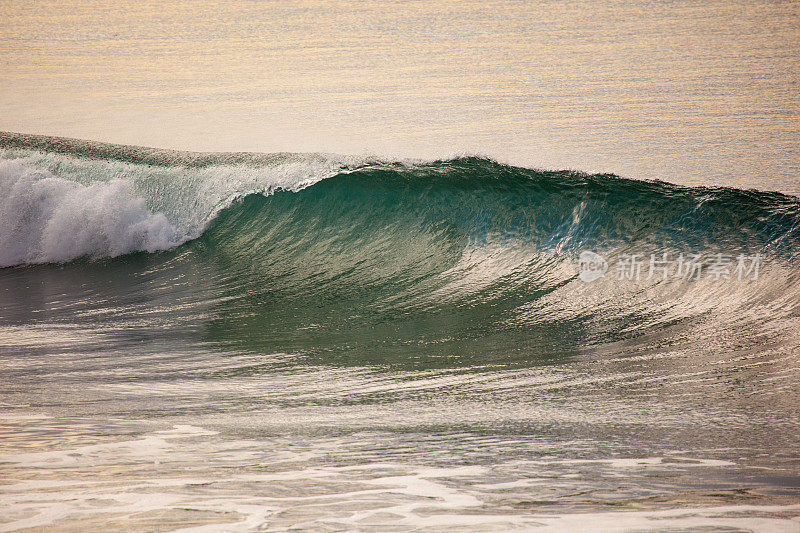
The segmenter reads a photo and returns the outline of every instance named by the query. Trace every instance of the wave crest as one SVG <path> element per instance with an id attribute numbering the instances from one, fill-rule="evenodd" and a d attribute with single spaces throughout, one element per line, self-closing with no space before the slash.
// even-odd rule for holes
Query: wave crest
<path id="1" fill-rule="evenodd" d="M 688 188 L 661 182 L 642 182 L 613 176 L 517 168 L 476 157 L 430 162 L 385 162 L 320 154 L 208 154 L 159 150 L 53 138 L 0 134 L 0 189 L 3 226 L 0 230 L 0 266 L 67 261 L 81 257 L 113 257 L 130 252 L 165 250 L 206 234 L 205 242 L 227 249 L 242 263 L 254 262 L 253 255 L 287 256 L 285 263 L 309 265 L 317 255 L 327 271 L 360 258 L 352 267 L 367 275 L 414 265 L 426 257 L 432 264 L 490 244 L 504 250 L 526 249 L 522 257 L 551 253 L 565 259 L 581 248 L 629 249 L 769 251 L 787 258 L 796 256 L 800 234 L 800 204 L 796 198 L 775 193 L 719 188 Z M 380 269 L 376 257 L 388 250 Z"/>

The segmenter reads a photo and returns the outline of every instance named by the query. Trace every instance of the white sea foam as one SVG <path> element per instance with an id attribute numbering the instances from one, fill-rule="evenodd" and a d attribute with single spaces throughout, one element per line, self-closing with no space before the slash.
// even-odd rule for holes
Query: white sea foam
<path id="1" fill-rule="evenodd" d="M 589 461 L 563 459 L 499 464 L 488 467 L 479 465 L 431 466 L 383 461 L 338 466 L 319 461 L 343 443 L 334 439 L 318 443 L 306 449 L 282 448 L 279 440 L 228 439 L 222 434 L 198 426 L 178 425 L 133 439 L 30 453 L 5 454 L 0 460 L 14 467 L 0 493 L 0 503 L 6 512 L 0 519 L 0 532 L 42 527 L 68 531 L 78 524 L 90 529 L 113 523 L 130 530 L 151 529 L 150 516 L 167 517 L 165 524 L 173 523 L 176 531 L 194 532 L 321 529 L 356 531 L 387 529 L 461 531 L 505 530 L 536 531 L 612 531 L 725 528 L 765 532 L 798 530 L 800 506 L 795 504 L 757 505 L 742 504 L 689 506 L 621 511 L 572 511 L 567 504 L 549 509 L 517 509 L 503 505 L 520 496 L 535 499 L 551 492 L 560 480 L 553 475 L 575 463 L 596 462 L 593 476 L 612 476 L 634 468 L 656 466 L 678 473 L 690 468 L 724 469 L 731 463 L 687 456 L 594 459 Z M 86 472 L 104 472 L 108 469 L 120 471 L 114 476 L 86 476 Z M 504 477 L 503 471 L 519 472 L 524 478 Z M 499 483 L 481 483 L 485 479 L 498 479 Z"/>
<path id="2" fill-rule="evenodd" d="M 0 233 L 0 267 L 26 263 L 61 262 L 84 256 L 96 257 L 117 256 L 135 251 L 155 251 L 168 249 L 179 243 L 179 234 L 163 214 L 150 212 L 141 197 L 136 196 L 129 181 L 119 179 L 84 185 L 58 178 L 46 170 L 35 169 L 16 161 L 0 161 Z"/>

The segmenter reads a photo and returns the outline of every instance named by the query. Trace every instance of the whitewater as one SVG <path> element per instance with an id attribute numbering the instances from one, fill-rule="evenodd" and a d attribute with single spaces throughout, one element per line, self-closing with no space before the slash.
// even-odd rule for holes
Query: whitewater
<path id="1" fill-rule="evenodd" d="M 211 531 L 388 531 L 401 530 L 662 531 L 666 530 L 795 531 L 800 530 L 800 267 L 800 199 L 778 192 L 722 187 L 693 187 L 568 170 L 528 169 L 474 156 L 425 161 L 319 154 L 186 152 L 0 132 L 0 477 L 0 531 L 40 528 Z M 600 275 L 587 278 L 581 254 L 590 252 Z"/>

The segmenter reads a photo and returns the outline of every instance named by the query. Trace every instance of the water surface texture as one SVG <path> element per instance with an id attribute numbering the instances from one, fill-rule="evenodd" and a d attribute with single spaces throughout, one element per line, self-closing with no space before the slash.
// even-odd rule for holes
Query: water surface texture
<path id="1" fill-rule="evenodd" d="M 567 171 L 535 171 L 473 157 L 432 162 L 384 161 L 302 154 L 210 154 L 179 152 L 3 134 L 0 164 L 0 311 L 2 529 L 30 528 L 231 531 L 302 529 L 344 531 L 528 529 L 563 531 L 579 527 L 604 531 L 681 530 L 713 526 L 725 530 L 796 531 L 800 523 L 799 318 L 800 200 L 783 194 L 723 188 L 694 188 Z M 584 282 L 579 255 L 589 249 L 609 261 L 604 277 Z M 679 274 L 677 259 L 700 253 L 705 271 Z M 646 257 L 639 276 L 625 267 L 625 256 Z M 675 264 L 650 275 L 650 254 Z"/>
<path id="2" fill-rule="evenodd" d="M 381 156 L 440 158 L 473 153 L 528 167 L 608 172 L 636 179 L 657 178 L 689 184 L 717 184 L 800 193 L 800 4 L 793 1 L 736 0 L 652 1 L 350 1 L 292 2 L 262 1 L 45 1 L 1 0 L 0 9 L 0 130 L 61 136 L 185 150 L 217 151 L 374 153 Z"/>
<path id="3" fill-rule="evenodd" d="M 0 1 L 0 531 L 430 531 L 799 532 L 800 517 L 800 3 L 774 1 L 276 2 Z"/>

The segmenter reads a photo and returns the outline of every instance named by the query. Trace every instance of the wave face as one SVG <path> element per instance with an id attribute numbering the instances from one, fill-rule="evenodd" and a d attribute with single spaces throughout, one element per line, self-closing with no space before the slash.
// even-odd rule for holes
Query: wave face
<path id="1" fill-rule="evenodd" d="M 314 350 L 322 346 L 340 346 L 344 350 L 390 351 L 412 340 L 425 343 L 432 353 L 449 353 L 466 339 L 498 339 L 503 353 L 555 350 L 618 339 L 690 320 L 695 326 L 712 315 L 715 328 L 751 327 L 768 331 L 782 320 L 797 320 L 800 279 L 797 258 L 800 235 L 800 204 L 795 196 L 724 188 L 693 188 L 566 171 L 543 171 L 512 167 L 475 157 L 432 162 L 388 162 L 312 154 L 194 154 L 45 138 L 5 135 L 0 166 L 0 207 L 6 223 L 0 233 L 0 265 L 8 266 L 121 256 L 133 252 L 156 252 L 147 268 L 172 280 L 201 269 L 203 279 L 193 286 L 191 311 L 226 302 L 206 332 L 213 340 L 246 349 Z M 674 258 L 699 253 L 707 260 L 722 252 L 733 261 L 723 279 L 647 276 L 649 254 Z M 578 279 L 578 255 L 591 249 L 612 261 L 606 276 L 590 284 Z M 638 281 L 619 276 L 612 259 L 638 253 L 644 263 Z M 736 279 L 735 259 L 739 254 L 763 257 L 758 279 Z M 115 264 L 136 264 L 144 259 L 134 254 Z M 113 263 L 75 268 L 116 268 Z"/>

